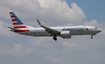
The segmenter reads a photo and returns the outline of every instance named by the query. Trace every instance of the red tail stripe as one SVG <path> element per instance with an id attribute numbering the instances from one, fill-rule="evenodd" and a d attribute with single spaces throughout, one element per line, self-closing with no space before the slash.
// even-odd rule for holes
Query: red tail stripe
<path id="1" fill-rule="evenodd" d="M 18 25 L 18 23 L 13 23 L 13 25 Z"/>
<path id="2" fill-rule="evenodd" d="M 12 21 L 13 23 L 17 23 L 17 21 Z"/>
<path id="3" fill-rule="evenodd" d="M 12 21 L 16 21 L 16 19 L 12 19 Z"/>
<path id="4" fill-rule="evenodd" d="M 13 12 L 10 12 L 10 14 L 13 14 Z"/>
<path id="5" fill-rule="evenodd" d="M 15 30 L 15 32 L 29 32 L 29 30 Z"/>
<path id="6" fill-rule="evenodd" d="M 25 26 L 14 26 L 14 28 L 28 28 Z"/>
<path id="7" fill-rule="evenodd" d="M 14 16 L 11 16 L 11 18 L 14 18 Z"/>

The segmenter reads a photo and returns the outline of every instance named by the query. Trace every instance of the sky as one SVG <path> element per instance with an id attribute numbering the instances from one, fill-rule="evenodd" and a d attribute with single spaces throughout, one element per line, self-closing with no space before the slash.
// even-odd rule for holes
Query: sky
<path id="1" fill-rule="evenodd" d="M 7 0 L 0 0 L 0 64 L 105 64 L 105 11 L 104 13 L 105 9 L 104 6 L 105 6 L 104 2 L 105 2 L 104 0 L 91 0 L 93 1 L 89 0 Z M 47 26 L 70 26 L 75 25 L 73 26 L 82 25 L 89 25 L 99 27 L 102 31 L 102 32 L 94 36 L 92 40 L 90 35 L 84 36 L 72 36 L 71 39 L 63 39 L 59 37 L 58 36 L 58 40 L 56 41 L 53 40 L 52 37 L 32 37 L 28 36 L 20 35 L 16 33 L 10 32 L 10 30 L 6 27 L 8 26 L 12 26 L 12 25 L 9 13 L 11 11 L 12 11 L 26 24 L 35 27 L 37 26 L 37 22 L 36 19 L 39 19 L 41 23 Z"/>
<path id="2" fill-rule="evenodd" d="M 103 0 L 98 1 L 100 0 L 91 0 L 93 1 L 89 0 L 84 0 L 86 1 L 82 0 L 66 0 L 69 6 L 70 1 L 71 2 L 75 2 L 78 6 L 80 6 L 85 13 L 86 17 L 87 15 L 87 20 L 97 19 L 99 21 L 104 21 L 105 19 L 105 13 L 101 13 L 105 11 L 104 5 L 105 5 L 104 3 L 105 1 Z"/>

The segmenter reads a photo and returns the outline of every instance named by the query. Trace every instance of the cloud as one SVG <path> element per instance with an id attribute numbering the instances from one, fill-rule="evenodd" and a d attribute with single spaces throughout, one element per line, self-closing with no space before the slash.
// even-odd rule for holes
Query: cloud
<path id="1" fill-rule="evenodd" d="M 85 21 L 84 24 L 87 25 L 95 26 L 99 26 L 99 22 L 98 24 L 97 20 L 93 19 L 95 20 L 87 21 Z"/>
<path id="2" fill-rule="evenodd" d="M 8 18 L 9 20 L 9 15 L 8 15 L 11 10 L 8 8 L 4 6 L 0 6 L 0 13 L 1 11 L 0 17 L 4 18 Z"/>
<path id="3" fill-rule="evenodd" d="M 64 62 L 61 58 L 55 57 L 51 55 L 48 55 L 46 56 L 47 60 L 48 60 L 52 63 L 57 64 L 64 63 Z"/>
<path id="4" fill-rule="evenodd" d="M 16 0 L 12 1 L 14 0 L 9 0 L 7 4 L 6 0 L 2 0 L 4 1 L 0 1 L 0 3 L 5 9 L 3 10 L 7 10 L 8 9 L 7 13 L 9 10 L 16 12 L 17 14 L 17 16 L 18 14 L 20 18 L 22 17 L 23 19 L 29 23 L 33 24 L 33 21 L 35 21 L 38 17 L 42 22 L 47 24 L 47 23 L 54 25 L 54 24 L 56 25 L 58 24 L 57 20 L 58 21 L 62 24 L 63 23 L 67 24 L 65 23 L 71 23 L 71 22 L 73 23 L 83 21 L 86 17 L 83 11 L 76 3 L 72 3 L 71 6 L 72 7 L 69 7 L 65 0 L 51 0 L 53 1 L 45 0 L 35 0 L 37 1 L 33 0 L 18 0 L 18 1 Z M 32 21 L 32 22 L 28 22 L 31 21 Z M 36 19 L 34 19 L 35 17 Z"/>
<path id="5" fill-rule="evenodd" d="M 11 47 L 7 45 L 1 44 L 0 47 L 0 53 L 3 54 L 7 54 L 13 56 L 20 57 L 25 55 L 29 53 L 30 53 L 30 49 L 24 49 L 22 45 L 20 44 L 13 44 Z"/>
<path id="6" fill-rule="evenodd" d="M 9 25 L 7 23 L 0 20 L 0 35 L 3 36 L 7 36 L 5 37 L 12 36 L 12 34 L 7 27 Z"/>
<path id="7" fill-rule="evenodd" d="M 77 5 L 76 3 L 72 3 L 70 8 L 69 6 L 68 6 L 66 2 L 67 1 L 55 0 L 51 1 L 47 0 L 42 1 L 44 0 L 38 0 L 39 3 L 41 8 L 42 8 L 43 12 L 44 13 L 49 14 L 46 16 L 51 16 L 49 15 L 54 16 L 50 18 L 54 18 L 53 17 L 56 19 L 66 20 L 64 21 L 68 22 L 66 21 L 73 22 L 77 22 L 82 20 L 86 18 L 84 13 L 82 9 L 78 6 Z"/>
<path id="8" fill-rule="evenodd" d="M 102 33 L 100 34 L 105 35 L 105 28 L 101 28 L 102 32 Z"/>
<path id="9" fill-rule="evenodd" d="M 5 7 L 11 10 L 12 11 L 20 12 L 24 13 L 25 12 L 25 13 L 29 11 L 30 10 L 31 12 L 34 7 L 34 2 L 33 1 L 35 0 L 17 0 L 19 1 L 15 0 L 9 0 L 7 3 L 7 0 L 2 0 L 4 1 L 0 1 L 0 4 Z M 28 4 L 28 5 L 27 6 L 27 4 Z M 26 11 L 24 11 L 24 10 L 25 10 Z"/>

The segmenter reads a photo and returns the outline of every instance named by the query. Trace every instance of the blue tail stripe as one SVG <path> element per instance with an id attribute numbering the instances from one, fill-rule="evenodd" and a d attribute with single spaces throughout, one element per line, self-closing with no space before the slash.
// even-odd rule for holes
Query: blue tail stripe
<path id="1" fill-rule="evenodd" d="M 23 24 L 21 20 L 13 13 L 12 14 L 19 25 Z"/>

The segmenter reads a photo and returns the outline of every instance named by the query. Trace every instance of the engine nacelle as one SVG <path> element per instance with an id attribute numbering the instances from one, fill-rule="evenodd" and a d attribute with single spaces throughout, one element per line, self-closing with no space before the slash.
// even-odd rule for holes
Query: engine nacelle
<path id="1" fill-rule="evenodd" d="M 62 31 L 60 34 L 62 38 L 71 38 L 71 36 L 70 31 Z"/>

